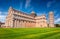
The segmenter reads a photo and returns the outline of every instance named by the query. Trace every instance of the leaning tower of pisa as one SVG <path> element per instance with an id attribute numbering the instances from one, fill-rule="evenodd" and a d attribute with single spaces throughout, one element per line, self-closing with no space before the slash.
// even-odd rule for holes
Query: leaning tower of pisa
<path id="1" fill-rule="evenodd" d="M 55 12 L 50 11 L 49 14 L 49 27 L 54 27 L 54 14 L 53 13 Z"/>

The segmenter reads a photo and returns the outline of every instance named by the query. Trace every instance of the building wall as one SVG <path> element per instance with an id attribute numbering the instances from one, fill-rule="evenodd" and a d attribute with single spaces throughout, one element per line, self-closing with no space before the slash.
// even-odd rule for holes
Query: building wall
<path id="1" fill-rule="evenodd" d="M 41 27 L 48 27 L 47 24 L 46 16 L 45 15 L 33 17 L 29 15 L 19 11 L 15 10 L 11 7 L 10 7 L 8 12 L 8 16 L 7 14 L 5 25 L 7 29 L 8 27 L 13 28 L 28 28 Z"/>
<path id="2" fill-rule="evenodd" d="M 49 27 L 47 25 L 47 21 L 45 15 L 40 16 L 36 17 L 36 27 Z"/>
<path id="3" fill-rule="evenodd" d="M 6 28 L 9 27 L 13 27 L 13 9 L 10 7 L 8 11 L 8 14 L 6 18 L 5 24 Z"/>

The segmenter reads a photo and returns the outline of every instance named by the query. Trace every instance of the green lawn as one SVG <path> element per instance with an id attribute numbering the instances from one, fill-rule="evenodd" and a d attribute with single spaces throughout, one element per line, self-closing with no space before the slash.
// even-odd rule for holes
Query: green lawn
<path id="1" fill-rule="evenodd" d="M 60 39 L 60 28 L 0 28 L 0 39 Z"/>

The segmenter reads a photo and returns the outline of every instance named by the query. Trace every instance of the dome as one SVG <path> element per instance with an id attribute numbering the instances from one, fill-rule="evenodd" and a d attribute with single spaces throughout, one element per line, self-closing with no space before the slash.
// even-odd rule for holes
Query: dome
<path id="1" fill-rule="evenodd" d="M 31 13 L 32 14 L 30 15 L 34 17 L 38 15 L 33 11 Z"/>
<path id="2" fill-rule="evenodd" d="M 33 10 L 31 13 L 35 13 Z"/>
<path id="3" fill-rule="evenodd" d="M 53 14 L 55 12 L 51 11 L 50 10 L 49 14 Z"/>

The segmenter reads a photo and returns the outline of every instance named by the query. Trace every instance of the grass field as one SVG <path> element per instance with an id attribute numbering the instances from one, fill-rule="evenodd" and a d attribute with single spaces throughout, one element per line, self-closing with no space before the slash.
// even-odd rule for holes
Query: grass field
<path id="1" fill-rule="evenodd" d="M 0 28 L 0 39 L 60 39 L 60 28 Z"/>

